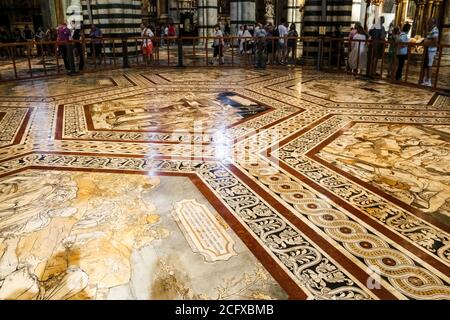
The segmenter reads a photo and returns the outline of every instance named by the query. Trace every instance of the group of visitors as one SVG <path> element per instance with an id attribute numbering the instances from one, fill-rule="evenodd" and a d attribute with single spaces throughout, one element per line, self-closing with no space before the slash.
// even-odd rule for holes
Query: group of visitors
<path id="1" fill-rule="evenodd" d="M 68 75 L 76 74 L 79 71 L 83 71 L 84 67 L 84 60 L 85 56 L 83 43 L 81 41 L 84 36 L 82 28 L 76 26 L 72 22 L 70 28 L 66 23 L 62 23 L 57 29 L 57 37 L 56 42 L 58 51 L 64 61 L 64 65 Z M 103 45 L 102 41 L 103 35 L 101 30 L 95 24 L 91 24 L 89 36 L 91 39 L 91 53 L 94 63 L 97 64 L 97 58 L 99 59 L 98 64 L 102 64 L 103 54 Z M 76 60 L 78 60 L 78 70 L 76 67 Z"/>
<path id="2" fill-rule="evenodd" d="M 236 45 L 239 49 L 239 54 L 242 56 L 254 55 L 255 59 L 255 68 L 262 69 L 268 64 L 273 64 L 277 63 L 282 65 L 288 63 L 288 58 L 291 54 L 294 58 L 296 49 L 298 33 L 296 27 L 293 23 L 288 27 L 286 19 L 282 19 L 280 24 L 277 27 L 270 23 L 263 25 L 259 22 L 254 25 L 241 25 L 236 35 L 237 42 Z M 225 40 L 223 36 L 227 36 L 227 28 L 225 28 L 225 35 L 218 24 L 215 27 L 213 47 L 214 51 L 213 56 L 219 65 L 224 63 Z M 214 63 L 214 60 L 209 63 Z"/>
<path id="3" fill-rule="evenodd" d="M 47 43 L 43 44 L 45 42 L 56 41 L 56 29 L 49 28 L 44 32 L 44 28 L 39 27 L 34 31 L 26 24 L 23 29 L 16 27 L 10 30 L 5 26 L 0 26 L 0 43 L 23 43 L 23 45 L 16 45 L 10 49 L 4 47 L 0 48 L 0 58 L 10 58 L 13 54 L 17 57 L 23 57 L 29 54 L 32 56 L 34 52 L 32 50 L 35 45 L 36 49 L 36 53 L 38 57 L 44 53 L 48 55 L 54 54 L 55 46 Z"/>
<path id="4" fill-rule="evenodd" d="M 240 55 L 246 58 L 250 55 L 254 56 L 255 68 L 264 68 L 268 64 L 287 64 L 296 59 L 296 53 L 299 34 L 294 23 L 288 25 L 286 19 L 282 19 L 279 25 L 257 23 L 240 25 L 234 38 L 227 38 L 231 33 L 228 23 L 223 29 L 218 25 L 214 28 L 213 53 L 213 59 L 210 63 L 224 64 L 224 54 L 228 46 L 237 46 Z M 409 55 L 411 25 L 407 22 L 401 26 L 390 26 L 387 32 L 384 26 L 385 20 L 382 15 L 369 30 L 365 30 L 361 23 L 356 23 L 348 35 L 349 45 L 347 68 L 356 74 L 365 71 L 367 76 L 374 77 L 379 76 L 378 72 L 381 59 L 385 56 L 386 43 L 388 46 L 387 62 L 389 76 L 393 79 L 400 81 L 403 76 L 403 70 Z M 62 58 L 68 74 L 73 74 L 77 71 L 75 60 L 78 60 L 78 71 L 82 71 L 84 67 L 84 46 L 82 42 L 85 33 L 81 28 L 63 23 L 56 29 L 49 28 L 45 32 L 41 26 L 33 30 L 26 24 L 22 30 L 17 27 L 12 30 L 0 25 L 0 43 L 16 43 L 11 47 L 0 47 L 0 58 L 8 58 L 12 55 L 17 57 L 32 56 L 33 46 L 38 56 L 59 54 Z M 157 29 L 142 22 L 140 43 L 145 64 L 154 64 L 154 46 L 173 43 L 177 35 L 177 31 L 173 23 L 159 25 Z M 421 84 L 431 86 L 430 71 L 437 51 L 439 34 L 435 17 L 428 20 L 428 32 L 423 42 L 424 48 L 424 62 L 420 80 Z M 90 52 L 95 63 L 101 64 L 103 59 L 103 35 L 101 29 L 91 24 L 89 35 L 91 39 L 90 46 Z M 340 60 L 337 64 L 342 64 L 342 60 L 345 55 L 343 46 L 331 46 L 332 53 L 332 61 Z M 344 35 L 337 26 L 332 38 L 344 39 Z M 160 40 L 154 43 L 155 35 L 159 35 Z M 229 42 L 229 39 L 236 39 L 234 43 Z"/>
<path id="5" fill-rule="evenodd" d="M 388 57 L 389 71 L 389 76 L 399 82 L 402 78 L 403 70 L 405 62 L 408 58 L 410 38 L 408 35 L 411 29 L 411 24 L 406 23 L 401 26 L 391 26 L 390 32 L 386 32 L 384 25 L 385 20 L 382 15 L 378 22 L 372 26 L 367 33 L 360 23 L 356 23 L 349 34 L 350 50 L 348 61 L 348 68 L 356 73 L 362 69 L 366 69 L 366 73 L 369 77 L 380 76 L 377 72 L 378 61 L 383 58 L 385 51 L 385 40 L 388 39 L 389 43 Z M 427 23 L 428 32 L 423 42 L 425 52 L 424 53 L 423 71 L 419 83 L 427 86 L 431 86 L 430 71 L 437 51 L 439 35 L 439 31 L 437 27 L 437 22 L 435 18 L 430 18 Z"/>

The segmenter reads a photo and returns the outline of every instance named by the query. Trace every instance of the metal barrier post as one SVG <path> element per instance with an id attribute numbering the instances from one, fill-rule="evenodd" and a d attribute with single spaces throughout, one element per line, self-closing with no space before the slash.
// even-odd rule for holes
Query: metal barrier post
<path id="1" fill-rule="evenodd" d="M 433 88 L 436 89 L 439 78 L 439 70 L 440 68 L 442 55 L 443 47 L 440 47 L 439 50 L 438 60 L 437 64 L 435 77 L 434 81 Z M 431 74 L 430 77 L 431 79 Z"/>
<path id="2" fill-rule="evenodd" d="M 319 38 L 319 48 L 318 53 L 317 64 L 316 68 L 317 70 L 321 70 L 321 62 L 323 54 L 323 37 Z"/>
<path id="3" fill-rule="evenodd" d="M 178 37 L 177 41 L 178 43 L 178 65 L 175 67 L 180 68 L 185 68 L 185 66 L 183 64 L 183 45 L 181 37 Z"/>
<path id="4" fill-rule="evenodd" d="M 127 42 L 128 38 L 126 35 L 122 37 L 122 52 L 123 68 L 130 68 L 129 64 L 128 55 L 128 49 Z"/>

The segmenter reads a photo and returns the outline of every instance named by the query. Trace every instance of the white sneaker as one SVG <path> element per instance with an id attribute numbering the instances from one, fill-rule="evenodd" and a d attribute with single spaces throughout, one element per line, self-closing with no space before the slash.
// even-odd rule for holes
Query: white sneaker
<path id="1" fill-rule="evenodd" d="M 432 85 L 430 78 L 425 84 L 427 86 L 431 87 Z"/>

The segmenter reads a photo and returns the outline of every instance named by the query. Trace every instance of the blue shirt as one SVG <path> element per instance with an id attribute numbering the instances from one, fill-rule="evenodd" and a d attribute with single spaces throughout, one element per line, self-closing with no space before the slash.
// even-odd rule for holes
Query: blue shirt
<path id="1" fill-rule="evenodd" d="M 439 31 L 437 27 L 436 26 L 427 34 L 426 39 L 429 40 L 438 39 L 439 35 Z M 437 46 L 429 46 L 428 48 L 428 52 L 436 52 L 437 50 Z"/>
<path id="2" fill-rule="evenodd" d="M 93 42 L 96 43 L 101 43 L 102 34 L 101 30 L 97 27 L 96 26 L 95 30 L 90 32 L 90 35 L 92 39 L 93 37 Z"/>
<path id="3" fill-rule="evenodd" d="M 402 44 L 406 44 L 409 42 L 409 38 L 407 34 L 405 32 L 401 32 L 399 36 L 399 41 L 400 43 L 398 44 L 397 55 L 407 55 L 408 53 L 408 46 L 402 46 Z"/>

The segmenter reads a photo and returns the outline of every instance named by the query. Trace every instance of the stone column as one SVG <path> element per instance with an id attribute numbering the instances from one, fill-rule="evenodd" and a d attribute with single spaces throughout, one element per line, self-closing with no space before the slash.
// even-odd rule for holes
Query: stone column
<path id="1" fill-rule="evenodd" d="M 363 11 L 363 5 L 364 1 L 362 0 L 353 0 L 352 3 L 352 19 L 351 17 L 352 23 L 363 21 L 364 17 L 362 16 L 361 18 L 361 14 Z"/>
<path id="2" fill-rule="evenodd" d="M 41 6 L 42 19 L 44 23 L 43 28 L 44 26 L 44 30 L 51 27 L 55 27 L 58 25 L 56 9 L 55 5 L 55 1 L 41 0 L 39 2 L 40 8 Z"/>
<path id="3" fill-rule="evenodd" d="M 232 34 L 237 34 L 240 25 L 249 24 L 254 24 L 255 22 L 256 11 L 255 0 L 230 0 L 230 15 L 231 19 L 230 24 Z"/>
<path id="4" fill-rule="evenodd" d="M 95 23 L 102 31 L 104 38 L 120 38 L 124 36 L 132 37 L 140 35 L 140 25 L 142 18 L 142 7 L 141 0 L 98 0 L 94 1 L 90 0 L 90 5 L 91 15 L 88 11 L 87 0 L 82 0 L 81 2 L 83 10 L 83 14 L 85 23 Z M 107 53 L 111 52 L 112 43 L 106 42 L 104 46 L 106 54 Z M 121 53 L 121 43 L 116 41 L 115 46 L 116 53 Z M 130 46 L 129 51 L 135 50 L 133 46 Z M 89 16 L 91 16 L 93 21 L 89 21 Z M 88 28 L 86 32 L 90 32 Z"/>
<path id="5" fill-rule="evenodd" d="M 433 16 L 432 15 L 434 4 L 434 0 L 428 0 L 425 5 L 424 10 L 424 14 L 421 27 L 422 33 L 425 35 L 427 32 L 427 23 L 429 18 Z"/>
<path id="6" fill-rule="evenodd" d="M 301 21 L 302 21 L 301 17 L 301 13 L 300 9 L 304 6 L 305 1 L 303 0 L 288 0 L 287 5 L 287 20 L 288 24 L 294 23 L 296 25 L 296 29 L 300 34 Z"/>
<path id="7" fill-rule="evenodd" d="M 168 12 L 168 1 L 166 0 L 159 0 L 158 3 L 158 20 L 166 23 L 169 17 Z"/>
<path id="8" fill-rule="evenodd" d="M 402 22 L 402 14 L 403 0 L 395 0 L 396 9 L 395 12 L 394 25 L 396 26 L 400 26 Z"/>
<path id="9" fill-rule="evenodd" d="M 418 0 L 416 10 L 415 20 L 414 23 L 412 36 L 417 35 L 423 35 L 423 31 L 422 29 L 424 17 L 424 9 L 426 2 L 425 0 Z"/>
<path id="10" fill-rule="evenodd" d="M 444 6 L 442 9 L 442 17 L 440 22 L 443 27 L 442 26 L 442 31 L 440 39 L 442 44 L 449 44 L 450 42 L 450 1 L 445 1 Z M 449 54 L 450 52 L 450 48 L 447 48 L 443 50 L 443 54 Z M 438 9 L 442 6 L 442 0 L 439 4 Z M 438 12 L 434 15 L 437 16 Z M 448 59 L 446 63 L 449 63 Z M 444 56 L 447 57 L 447 55 Z"/>
<path id="11" fill-rule="evenodd" d="M 171 22 L 178 24 L 179 22 L 179 18 L 178 1 L 176 0 L 169 0 L 168 4 L 169 6 L 168 10 L 170 23 Z"/>
<path id="12" fill-rule="evenodd" d="M 210 36 L 214 36 L 214 27 L 218 22 L 217 18 L 218 8 L 217 4 L 217 0 L 198 0 L 197 4 L 198 10 L 198 18 L 199 36 L 203 37 Z M 212 43 L 212 40 L 207 41 Z"/>
<path id="13" fill-rule="evenodd" d="M 435 0 L 433 4 L 433 9 L 431 15 L 433 17 L 437 17 L 438 19 L 441 12 L 441 7 L 443 0 Z M 447 9 L 446 13 L 449 14 L 448 10 Z M 448 5 L 448 0 L 447 3 Z"/>

